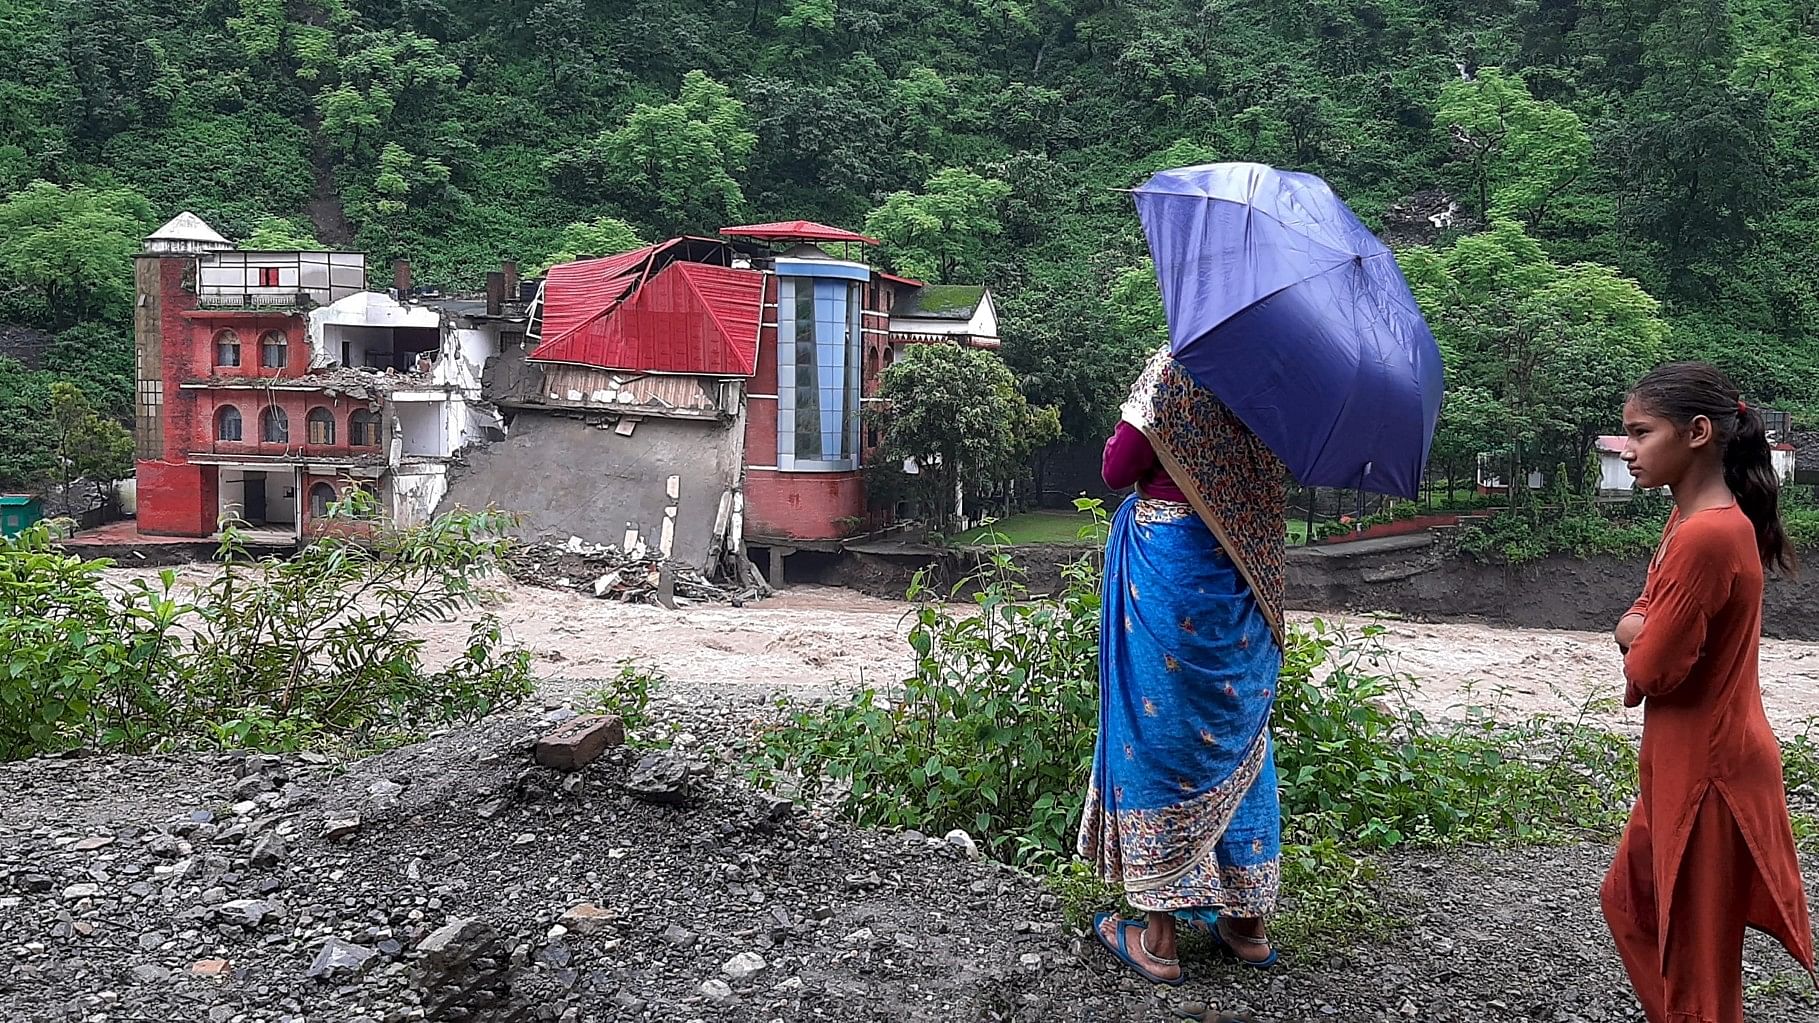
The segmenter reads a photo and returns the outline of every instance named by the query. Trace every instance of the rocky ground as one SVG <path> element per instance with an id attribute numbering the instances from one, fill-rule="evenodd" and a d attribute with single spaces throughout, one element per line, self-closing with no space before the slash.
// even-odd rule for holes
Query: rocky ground
<path id="1" fill-rule="evenodd" d="M 1160 1020 L 1213 1005 L 1269 1020 L 1626 1021 L 1638 1019 L 1598 916 L 1595 889 L 1609 850 L 1593 847 L 1414 857 L 1389 864 L 1383 898 L 1402 921 L 1389 941 L 1321 957 L 1290 948 L 1279 972 L 1240 971 L 1209 958 L 1190 959 L 1191 984 L 1175 991 L 1138 983 L 1065 925 L 1057 900 L 1034 880 L 919 835 L 865 833 L 751 792 L 714 756 L 671 757 L 672 772 L 635 770 L 636 753 L 614 753 L 572 776 L 533 766 L 530 741 L 568 710 L 505 717 L 351 765 L 236 756 L 40 760 L 0 767 L 0 1020 L 383 1023 L 422 1019 L 475 1021 Z M 1799 999 L 1790 961 L 1758 941 L 1751 946 L 1752 1021 L 1812 1021 L 1819 1003 Z M 734 712 L 684 722 L 692 732 L 733 734 L 750 715 Z"/>

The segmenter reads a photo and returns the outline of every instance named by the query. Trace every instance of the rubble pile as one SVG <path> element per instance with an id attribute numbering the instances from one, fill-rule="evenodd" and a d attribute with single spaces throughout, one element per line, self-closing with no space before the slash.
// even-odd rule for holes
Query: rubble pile
<path id="1" fill-rule="evenodd" d="M 577 590 L 598 598 L 628 603 L 664 604 L 665 575 L 673 577 L 673 596 L 676 604 L 709 603 L 740 605 L 769 595 L 755 586 L 739 587 L 716 583 L 695 567 L 666 558 L 660 552 L 641 545 L 627 552 L 612 544 L 592 544 L 572 535 L 566 543 L 535 542 L 518 545 L 507 558 L 508 572 L 519 582 L 551 588 Z"/>

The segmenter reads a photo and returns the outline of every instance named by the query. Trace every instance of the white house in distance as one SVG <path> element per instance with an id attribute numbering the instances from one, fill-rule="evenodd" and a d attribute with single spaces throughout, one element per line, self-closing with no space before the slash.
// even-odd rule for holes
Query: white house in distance
<path id="1" fill-rule="evenodd" d="M 1630 444 L 1626 435 L 1607 435 L 1598 438 L 1595 445 L 1599 468 L 1599 493 L 1610 495 L 1627 494 L 1634 490 L 1634 480 L 1621 456 Z M 1771 432 L 1771 457 L 1775 471 L 1784 484 L 1793 481 L 1796 465 L 1795 447 L 1782 441 Z"/>

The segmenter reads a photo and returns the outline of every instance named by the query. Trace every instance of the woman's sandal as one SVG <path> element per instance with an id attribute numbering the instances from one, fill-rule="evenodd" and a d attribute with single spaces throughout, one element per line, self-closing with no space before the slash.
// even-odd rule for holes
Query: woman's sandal
<path id="1" fill-rule="evenodd" d="M 1104 922 L 1114 918 L 1114 914 L 1102 911 L 1093 918 L 1093 933 L 1098 942 L 1117 959 L 1132 971 L 1150 982 L 1170 986 L 1181 986 L 1185 981 L 1185 972 L 1178 973 L 1175 978 L 1164 978 L 1152 973 L 1138 962 L 1128 947 L 1128 933 L 1132 928 L 1140 932 L 1139 943 L 1143 953 L 1158 965 L 1180 967 L 1179 959 L 1160 957 L 1151 952 L 1146 943 L 1146 924 L 1137 921 L 1121 919 L 1117 920 L 1117 941 L 1115 945 L 1106 938 L 1103 929 Z"/>
<path id="2" fill-rule="evenodd" d="M 1224 927 L 1221 919 L 1215 918 L 1208 931 L 1219 950 L 1237 961 L 1240 965 L 1255 969 L 1269 969 L 1279 962 L 1279 952 L 1271 946 L 1268 956 L 1261 960 L 1255 960 L 1244 957 L 1237 952 L 1235 946 L 1240 944 L 1249 947 L 1265 947 L 1271 945 L 1267 939 L 1231 933 Z"/>

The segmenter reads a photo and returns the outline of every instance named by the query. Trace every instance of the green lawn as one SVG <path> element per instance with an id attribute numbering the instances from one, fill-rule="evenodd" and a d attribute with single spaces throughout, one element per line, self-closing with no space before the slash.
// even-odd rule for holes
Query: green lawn
<path id="1" fill-rule="evenodd" d="M 1011 516 L 953 538 L 953 543 L 962 546 L 973 546 L 995 542 L 1017 545 L 1084 545 L 1102 541 L 1081 540 L 1080 531 L 1092 525 L 1091 517 L 1080 513 L 1056 511 L 1036 511 Z"/>

